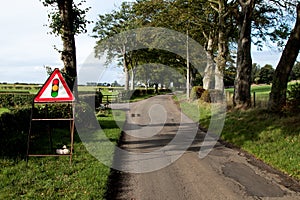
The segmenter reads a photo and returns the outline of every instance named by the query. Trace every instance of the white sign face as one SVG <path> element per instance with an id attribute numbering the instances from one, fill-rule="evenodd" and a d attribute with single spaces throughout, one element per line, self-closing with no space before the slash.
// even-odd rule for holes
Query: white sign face
<path id="1" fill-rule="evenodd" d="M 64 79 L 59 70 L 60 69 L 55 69 L 46 82 L 38 93 L 34 100 L 34 102 L 57 102 L 70 101 L 74 101 L 74 97 L 71 91 L 67 85 Z"/>

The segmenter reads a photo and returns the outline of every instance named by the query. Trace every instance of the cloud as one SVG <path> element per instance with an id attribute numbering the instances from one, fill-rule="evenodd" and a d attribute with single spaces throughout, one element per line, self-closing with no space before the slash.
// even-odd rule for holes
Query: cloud
<path id="1" fill-rule="evenodd" d="M 62 63 L 60 59 L 60 55 L 53 47 L 55 44 L 59 49 L 62 45 L 60 38 L 53 35 L 47 34 L 50 30 L 45 24 L 48 24 L 48 12 L 49 8 L 45 8 L 40 0 L 28 0 L 24 1 L 18 0 L 3 1 L 0 8 L 0 24 L 1 28 L 0 37 L 0 73 L 0 82 L 36 82 L 43 83 L 47 77 L 45 77 L 45 69 L 42 67 L 45 65 L 53 67 L 61 67 Z M 87 34 L 76 37 L 77 57 L 77 61 L 78 65 L 81 65 L 93 51 L 95 40 Z M 110 12 L 114 7 L 114 3 L 119 1 L 107 1 L 105 2 L 97 0 L 90 0 L 83 5 L 87 7 L 91 6 L 92 8 L 87 16 L 89 20 L 96 21 L 97 15 L 106 12 Z M 88 31 L 90 32 L 94 24 L 91 24 Z"/>
<path id="2" fill-rule="evenodd" d="M 276 51 L 267 50 L 265 51 L 253 51 L 252 54 L 253 63 L 256 63 L 263 67 L 264 66 L 267 64 L 271 64 L 275 69 L 279 61 L 281 55 L 282 54 Z"/>
<path id="3" fill-rule="evenodd" d="M 116 63 L 113 63 L 109 65 L 106 65 L 105 62 L 106 61 L 105 56 L 102 56 L 101 59 L 96 58 L 94 53 L 91 53 L 83 63 L 79 65 L 78 70 L 78 80 L 79 84 L 84 84 L 88 82 L 98 82 L 96 83 L 103 82 L 108 82 L 110 83 L 116 80 L 120 82 L 121 77 L 123 76 L 123 72 L 122 68 L 118 67 Z"/>

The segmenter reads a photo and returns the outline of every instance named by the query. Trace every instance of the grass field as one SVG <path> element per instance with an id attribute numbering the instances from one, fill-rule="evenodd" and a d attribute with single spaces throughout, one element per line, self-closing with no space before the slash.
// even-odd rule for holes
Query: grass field
<path id="1" fill-rule="evenodd" d="M 251 91 L 252 105 L 256 107 L 260 107 L 265 108 L 267 107 L 267 102 L 269 98 L 269 94 L 271 90 L 271 85 L 252 85 L 251 87 Z M 227 103 L 228 105 L 232 105 L 233 104 L 232 101 L 234 88 L 229 88 L 224 91 L 226 91 L 227 99 Z M 255 96 L 255 103 L 254 100 L 254 94 Z"/>
<path id="2" fill-rule="evenodd" d="M 121 91 L 124 89 L 120 87 L 108 87 L 92 86 L 78 86 L 78 91 L 81 92 L 94 92 L 99 90 L 100 89 L 101 89 L 101 93 L 104 95 L 116 95 Z"/>
<path id="3" fill-rule="evenodd" d="M 0 93 L 21 93 L 26 92 L 32 94 L 36 94 L 39 90 L 41 87 L 41 85 L 34 85 L 16 84 L 0 84 Z"/>
<path id="4" fill-rule="evenodd" d="M 252 84 L 251 89 L 252 105 L 256 107 L 266 108 L 269 99 L 269 95 L 271 91 L 271 85 L 253 85 Z M 227 103 L 228 105 L 232 105 L 232 100 L 234 88 L 229 88 L 224 91 L 226 91 L 227 99 Z M 290 89 L 291 85 L 293 85 L 298 81 L 293 81 L 288 83 L 288 89 Z M 254 100 L 254 94 L 255 96 L 255 103 Z"/>
<path id="5" fill-rule="evenodd" d="M 267 93 L 267 94 L 269 93 L 271 89 L 271 85 L 252 85 L 251 88 L 251 92 L 253 92 L 265 94 Z M 232 93 L 233 93 L 234 89 L 235 88 L 229 88 L 225 90 L 229 92 Z"/>
<path id="6" fill-rule="evenodd" d="M 110 168 L 102 164 L 87 151 L 85 146 L 81 143 L 80 138 L 76 134 L 74 145 L 74 152 L 72 165 L 69 164 L 69 157 L 41 157 L 43 158 L 33 157 L 30 158 L 27 165 L 25 160 L 19 159 L 0 159 L 0 199 L 78 199 L 104 199 L 107 186 L 108 179 L 110 172 Z M 119 140 L 121 132 L 120 128 L 116 124 L 115 120 L 109 110 L 102 117 L 98 117 L 101 126 L 108 138 L 115 143 Z M 125 115 L 124 113 L 120 111 L 117 120 L 124 121 Z M 112 161 L 113 152 L 108 156 Z"/>
<path id="7" fill-rule="evenodd" d="M 39 91 L 42 86 L 43 85 L 38 84 L 34 85 L 34 84 L 10 84 L 0 84 L 0 93 L 26 93 L 35 94 Z M 101 90 L 101 92 L 105 95 L 112 94 L 114 95 L 119 93 L 117 92 L 124 89 L 121 87 L 113 87 L 113 88 L 97 86 L 85 86 L 81 85 L 79 86 L 78 87 L 78 91 L 81 92 L 89 91 L 91 92 L 98 91 L 99 87 Z"/>

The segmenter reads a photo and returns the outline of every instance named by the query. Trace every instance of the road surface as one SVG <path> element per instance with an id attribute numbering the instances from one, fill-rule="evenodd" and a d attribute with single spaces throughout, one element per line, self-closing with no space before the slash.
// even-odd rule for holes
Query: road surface
<path id="1" fill-rule="evenodd" d="M 138 163 L 134 162 L 130 163 L 126 158 L 119 158 L 113 162 L 124 165 L 125 171 L 138 167 L 137 173 L 124 172 L 116 170 L 112 174 L 108 199 L 145 200 L 216 200 L 263 199 L 270 200 L 285 199 L 289 200 L 300 199 L 300 188 L 299 183 L 282 174 L 242 151 L 237 149 L 229 148 L 222 144 L 217 143 L 214 148 L 206 158 L 200 159 L 198 155 L 205 133 L 199 130 L 193 143 L 180 158 L 166 166 L 154 171 L 149 170 L 157 164 L 154 159 L 144 165 L 144 160 L 140 159 Z M 178 132 L 179 127 L 192 122 L 183 121 L 178 107 L 173 101 L 170 95 L 161 95 L 139 102 L 131 104 L 127 114 L 127 122 L 124 127 L 124 136 L 121 146 L 124 150 L 138 154 L 149 153 L 169 145 L 172 140 Z M 144 166 L 148 172 L 144 173 L 140 173 Z M 163 110 L 158 113 L 157 110 Z"/>

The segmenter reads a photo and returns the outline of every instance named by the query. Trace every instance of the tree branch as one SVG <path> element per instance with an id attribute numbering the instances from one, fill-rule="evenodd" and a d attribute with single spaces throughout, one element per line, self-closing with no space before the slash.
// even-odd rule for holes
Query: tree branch
<path id="1" fill-rule="evenodd" d="M 218 8 L 216 8 L 211 2 L 210 5 L 217 13 L 219 11 Z"/>

